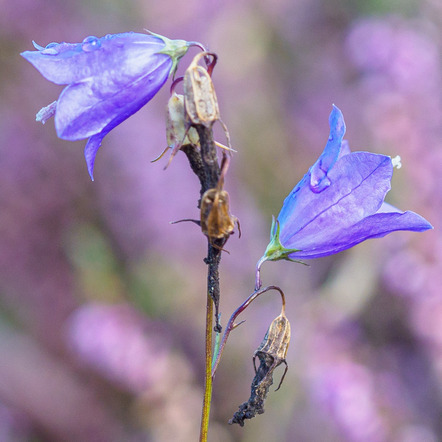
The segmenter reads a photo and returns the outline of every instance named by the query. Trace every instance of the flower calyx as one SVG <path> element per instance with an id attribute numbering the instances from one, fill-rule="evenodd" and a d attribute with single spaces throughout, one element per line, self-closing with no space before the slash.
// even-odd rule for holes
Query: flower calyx
<path id="1" fill-rule="evenodd" d="M 265 258 L 262 262 L 267 261 L 272 261 L 284 259 L 286 260 L 300 262 L 289 258 L 289 254 L 300 251 L 297 249 L 290 249 L 283 246 L 280 241 L 280 225 L 279 221 L 272 217 L 272 222 L 270 240 L 262 259 Z"/>
<path id="2" fill-rule="evenodd" d="M 178 39 L 174 40 L 168 38 L 158 34 L 152 32 L 147 30 L 148 33 L 164 42 L 164 46 L 162 50 L 157 52 L 160 54 L 164 54 L 169 56 L 172 60 L 173 64 L 169 75 L 174 75 L 176 71 L 179 60 L 186 54 L 188 50 L 192 43 L 187 41 Z"/>

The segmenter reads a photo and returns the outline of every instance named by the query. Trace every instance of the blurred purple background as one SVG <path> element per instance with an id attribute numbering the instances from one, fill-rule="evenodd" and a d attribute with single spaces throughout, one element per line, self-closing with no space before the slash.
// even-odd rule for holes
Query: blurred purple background
<path id="1" fill-rule="evenodd" d="M 52 120 L 44 126 L 35 122 L 35 112 L 57 98 L 61 88 L 46 81 L 19 53 L 32 48 L 32 39 L 43 46 L 53 41 L 80 42 L 85 36 L 148 29 L 172 38 L 202 41 L 220 56 L 214 75 L 222 115 L 237 150 L 226 183 L 233 212 L 241 221 L 243 236 L 230 238 L 222 262 L 222 324 L 254 288 L 254 266 L 267 244 L 272 214 L 277 215 L 284 198 L 322 151 L 328 136 L 328 116 L 333 102 L 341 108 L 347 121 L 347 137 L 353 150 L 366 150 L 402 157 L 403 168 L 396 171 L 387 201 L 425 216 L 436 228 L 423 234 L 397 232 L 386 238 L 370 241 L 339 255 L 310 262 L 310 267 L 284 262 L 264 264 L 263 283 L 280 285 L 286 293 L 293 336 L 288 354 L 289 372 L 280 391 L 270 392 L 265 413 L 240 428 L 227 425 L 228 419 L 249 396 L 253 376 L 252 355 L 281 306 L 276 293 L 263 296 L 242 316 L 248 321 L 232 333 L 215 380 L 210 441 L 366 441 L 435 442 L 442 439 L 442 212 L 441 47 L 442 6 L 439 1 L 338 0 L 146 1 L 0 0 L 0 441 L 195 441 L 198 437 L 202 395 L 205 294 L 205 240 L 194 224 L 169 225 L 169 221 L 197 216 L 198 182 L 181 153 L 164 172 L 166 161 L 149 163 L 166 147 L 164 113 L 168 86 L 147 106 L 106 137 L 97 158 L 94 184 L 89 179 L 83 157 L 85 141 L 69 142 L 57 139 Z M 181 62 L 181 71 L 191 59 L 194 50 Z"/>

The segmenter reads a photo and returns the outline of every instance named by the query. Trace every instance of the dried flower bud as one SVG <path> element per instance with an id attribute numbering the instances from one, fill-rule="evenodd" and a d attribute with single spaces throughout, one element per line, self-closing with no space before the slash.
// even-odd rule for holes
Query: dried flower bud
<path id="1" fill-rule="evenodd" d="M 213 83 L 207 69 L 197 64 L 202 57 L 209 55 L 215 56 L 215 54 L 204 52 L 196 55 L 184 74 L 184 84 L 185 106 L 188 117 L 193 124 L 203 125 L 210 128 L 214 122 L 220 119 L 218 102 Z"/>
<path id="2" fill-rule="evenodd" d="M 239 406 L 239 410 L 235 412 L 229 424 L 237 423 L 243 427 L 245 419 L 252 419 L 255 415 L 264 413 L 264 403 L 270 387 L 273 383 L 273 371 L 283 363 L 287 365 L 277 390 L 280 388 L 288 368 L 285 358 L 287 353 L 290 339 L 290 324 L 283 311 L 278 317 L 273 320 L 261 344 L 255 352 L 253 358 L 253 362 L 255 370 L 255 376 L 252 382 L 251 389 L 251 395 L 248 401 Z M 260 359 L 260 364 L 257 370 L 255 363 L 256 356 Z"/>
<path id="3" fill-rule="evenodd" d="M 168 102 L 166 112 L 166 132 L 168 147 L 173 149 L 177 148 L 178 151 L 182 145 L 191 144 L 197 146 L 199 143 L 199 139 L 197 131 L 193 127 L 189 127 L 186 123 L 184 104 L 184 95 L 174 93 L 171 96 Z"/>

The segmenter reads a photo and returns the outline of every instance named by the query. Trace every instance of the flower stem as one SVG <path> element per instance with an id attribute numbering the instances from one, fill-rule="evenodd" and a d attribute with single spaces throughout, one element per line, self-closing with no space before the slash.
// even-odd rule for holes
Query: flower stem
<path id="1" fill-rule="evenodd" d="M 215 329 L 218 333 L 222 331 L 219 322 L 219 304 L 220 294 L 219 271 L 223 241 L 219 240 L 210 241 L 208 239 L 208 253 L 206 259 L 204 260 L 208 267 L 207 280 L 207 295 L 205 341 L 205 372 L 204 393 L 200 432 L 200 442 L 207 442 L 212 394 L 212 368 L 213 340 L 213 322 L 214 310 L 216 320 Z M 182 149 L 187 156 L 193 171 L 198 177 L 201 184 L 200 195 L 202 196 L 208 189 L 216 188 L 220 177 L 220 169 L 218 161 L 216 148 L 213 137 L 212 128 L 208 128 L 202 125 L 195 125 L 200 141 L 200 150 L 193 149 L 189 146 Z M 197 205 L 200 207 L 201 199 Z"/>
<path id="2" fill-rule="evenodd" d="M 216 324 L 215 328 L 219 334 L 221 330 L 219 320 L 218 305 L 220 293 L 219 278 L 219 265 L 221 257 L 221 250 L 213 247 L 209 240 L 208 249 L 208 255 L 205 261 L 208 265 L 207 292 L 206 320 L 205 343 L 205 380 L 204 395 L 202 413 L 200 438 L 200 442 L 205 442 L 207 440 L 212 392 L 212 366 L 213 344 L 213 327 L 214 305 L 216 310 Z"/>
<path id="3" fill-rule="evenodd" d="M 213 317 L 215 312 L 215 332 L 220 333 L 222 329 L 219 320 L 220 285 L 219 280 L 219 267 L 222 249 L 227 238 L 208 238 L 208 254 L 204 261 L 208 265 L 207 284 L 207 295 L 205 341 L 205 371 L 204 394 L 200 433 L 200 442 L 207 442 L 212 394 L 212 366 L 213 344 Z M 184 146 L 180 149 L 186 154 L 192 169 L 199 179 L 201 186 L 198 207 L 201 208 L 201 199 L 207 190 L 217 188 L 221 173 L 211 125 L 195 124 L 193 126 L 199 134 L 200 149 L 190 146 Z M 203 54 L 212 56 L 212 61 L 206 59 L 207 69 L 210 75 L 218 57 L 214 54 Z"/>
<path id="4" fill-rule="evenodd" d="M 213 306 L 213 301 L 208 291 L 207 296 L 206 318 L 205 341 L 205 383 L 203 405 L 202 412 L 200 436 L 200 442 L 207 442 L 210 413 L 212 390 L 212 376 L 211 372 L 212 362 L 212 342 Z"/>
<path id="5" fill-rule="evenodd" d="M 220 361 L 226 343 L 231 331 L 237 326 L 242 323 L 236 324 L 235 323 L 236 318 L 256 299 L 256 298 L 265 293 L 272 290 L 278 291 L 281 297 L 282 305 L 282 313 L 286 312 L 285 311 L 285 297 L 283 292 L 279 287 L 271 285 L 254 291 L 234 312 L 231 316 L 227 325 L 226 326 L 222 340 L 216 355 L 214 355 L 214 360 L 212 366 L 212 379 L 214 376 Z"/>

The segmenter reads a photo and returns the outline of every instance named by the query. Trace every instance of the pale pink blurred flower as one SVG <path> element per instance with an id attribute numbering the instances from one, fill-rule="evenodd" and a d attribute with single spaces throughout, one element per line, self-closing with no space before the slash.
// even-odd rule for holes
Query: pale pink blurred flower
<path id="1" fill-rule="evenodd" d="M 440 57 L 436 44 L 420 32 L 415 30 L 408 24 L 383 19 L 364 19 L 355 23 L 347 38 L 347 46 L 350 56 L 356 67 L 366 74 L 382 76 L 386 86 L 405 94 L 422 93 L 435 88 L 440 80 L 439 69 Z"/>
<path id="2" fill-rule="evenodd" d="M 161 329 L 152 324 L 148 324 L 145 318 L 129 305 L 112 305 L 86 304 L 75 311 L 69 320 L 68 333 L 68 341 L 74 353 L 83 363 L 118 385 L 136 394 L 140 394 L 152 388 L 166 379 L 168 371 L 172 370 L 170 354 L 171 349 L 167 337 Z"/>
<path id="3" fill-rule="evenodd" d="M 32 426 L 27 416 L 26 416 L 21 412 L 8 406 L 1 402 L 0 403 L 0 440 L 3 442 L 17 442 L 31 439 L 32 431 Z"/>
<path id="4" fill-rule="evenodd" d="M 314 380 L 312 385 L 315 398 L 324 409 L 333 419 L 346 440 L 358 442 L 368 441 L 373 442 L 384 441 L 386 437 L 383 418 L 376 404 L 376 393 L 374 385 L 374 379 L 370 371 L 363 366 L 349 361 L 341 361 L 334 364 L 322 367 L 320 375 Z"/>

